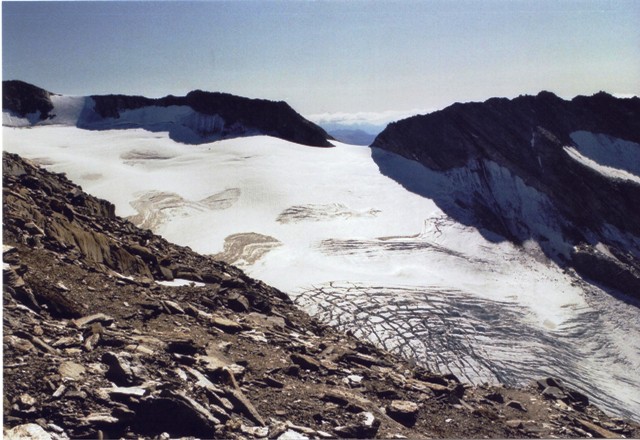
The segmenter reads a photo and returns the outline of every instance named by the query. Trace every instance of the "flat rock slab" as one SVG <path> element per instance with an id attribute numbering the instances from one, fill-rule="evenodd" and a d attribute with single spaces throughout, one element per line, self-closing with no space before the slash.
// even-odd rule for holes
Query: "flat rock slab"
<path id="1" fill-rule="evenodd" d="M 393 400 L 390 405 L 386 409 L 388 414 L 391 418 L 408 427 L 415 425 L 418 416 L 419 406 L 414 402 L 403 400 Z"/>
<path id="2" fill-rule="evenodd" d="M 146 389 L 139 387 L 114 387 L 112 388 L 104 388 L 102 389 L 111 395 L 117 395 L 126 396 L 141 397 L 145 395 L 147 391 Z"/>
<path id="3" fill-rule="evenodd" d="M 213 316 L 210 321 L 212 325 L 228 333 L 237 333 L 243 330 L 243 326 L 234 321 L 225 318 Z"/>
<path id="4" fill-rule="evenodd" d="M 98 313 L 76 319 L 71 321 L 71 324 L 77 328 L 80 329 L 93 323 L 98 322 L 104 323 L 106 325 L 111 323 L 115 321 L 115 318 L 112 317 L 103 313 Z"/>
<path id="5" fill-rule="evenodd" d="M 81 379 L 84 374 L 85 374 L 86 370 L 84 366 L 75 362 L 65 361 L 59 366 L 58 371 L 61 376 L 68 379 L 76 381 Z"/>
<path id="6" fill-rule="evenodd" d="M 622 438 L 619 434 L 615 433 L 595 424 L 590 422 L 586 420 L 578 419 L 574 419 L 580 426 L 593 435 L 597 437 L 609 439 Z"/>
<path id="7" fill-rule="evenodd" d="M 314 371 L 319 371 L 321 367 L 320 363 L 311 357 L 306 355 L 296 354 L 295 353 L 290 355 L 291 360 L 296 364 L 300 366 L 302 369 Z"/>

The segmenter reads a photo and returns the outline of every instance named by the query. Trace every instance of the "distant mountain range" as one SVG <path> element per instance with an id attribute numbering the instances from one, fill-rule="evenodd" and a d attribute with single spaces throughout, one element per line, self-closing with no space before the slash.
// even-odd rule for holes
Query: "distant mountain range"
<path id="1" fill-rule="evenodd" d="M 377 133 L 372 133 L 359 129 L 339 128 L 334 129 L 327 129 L 328 133 L 335 139 L 342 142 L 355 145 L 359 145 L 368 146 L 375 140 Z"/>
<path id="2" fill-rule="evenodd" d="M 116 95 L 95 95 L 87 97 L 72 97 L 58 95 L 22 81 L 3 81 L 3 110 L 9 114 L 4 116 L 4 125 L 66 124 L 88 129 L 143 128 L 152 131 L 168 131 L 172 139 L 183 143 L 196 144 L 249 135 L 264 134 L 309 146 L 331 147 L 331 137 L 323 129 L 304 118 L 283 101 L 277 102 L 259 99 L 252 99 L 216 92 L 193 91 L 182 97 L 171 96 L 155 99 L 138 96 Z"/>

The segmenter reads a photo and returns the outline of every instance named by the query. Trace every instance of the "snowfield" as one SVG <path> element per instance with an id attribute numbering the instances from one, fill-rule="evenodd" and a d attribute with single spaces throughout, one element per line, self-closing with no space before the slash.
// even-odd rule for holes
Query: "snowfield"
<path id="1" fill-rule="evenodd" d="M 393 180 L 381 174 L 369 148 L 342 144 L 330 149 L 306 147 L 262 135 L 198 145 L 186 145 L 173 141 L 166 132 L 140 129 L 90 131 L 62 124 L 31 127 L 3 127 L 4 149 L 36 161 L 52 171 L 63 172 L 87 192 L 115 203 L 117 213 L 171 240 L 205 254 L 213 254 L 243 268 L 247 273 L 284 291 L 313 315 L 441 372 L 452 372 L 467 381 L 521 384 L 546 375 L 560 376 L 609 412 L 636 418 L 640 411 L 640 311 L 579 280 L 571 271 L 564 271 L 549 261 L 533 240 L 519 248 L 505 241 L 489 241 L 473 228 L 454 222 L 431 200 L 410 192 Z M 585 146 L 602 141 L 597 135 L 579 134 L 575 142 L 582 147 L 568 152 L 589 166 L 615 167 L 620 164 L 605 163 Z M 439 179 L 434 173 L 400 157 L 385 152 L 394 166 L 411 168 L 424 179 Z M 504 191 L 535 191 L 518 181 Z M 625 149 L 625 143 L 609 139 L 610 149 Z M 64 103 L 80 115 L 80 102 Z M 636 167 L 619 171 L 639 178 Z"/>

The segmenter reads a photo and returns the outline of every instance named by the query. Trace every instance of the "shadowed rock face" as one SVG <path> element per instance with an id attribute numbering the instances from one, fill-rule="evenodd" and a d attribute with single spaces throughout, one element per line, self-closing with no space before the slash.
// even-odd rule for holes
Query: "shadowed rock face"
<path id="1" fill-rule="evenodd" d="M 587 132 L 634 143 L 631 155 L 640 161 L 640 98 L 619 99 L 602 92 L 590 97 L 579 96 L 568 102 L 548 92 L 542 92 L 536 96 L 522 96 L 514 99 L 494 98 L 482 103 L 455 104 L 443 110 L 426 115 L 416 116 L 390 124 L 374 141 L 372 153 L 382 172 L 397 180 L 409 189 L 436 200 L 443 210 L 458 220 L 497 234 L 517 243 L 534 238 L 555 261 L 575 267 L 583 276 L 629 294 L 638 295 L 640 257 L 640 185 L 633 180 L 613 179 L 576 160 L 567 152 L 565 147 L 576 147 L 571 133 Z M 449 178 L 450 191 L 421 185 L 405 173 L 391 168 L 379 149 L 389 151 L 418 162 L 427 168 Z M 599 243 L 605 244 L 614 260 L 619 254 L 625 257 L 616 264 L 599 264 L 596 271 L 593 264 L 584 264 L 585 246 L 592 247 Z M 522 207 L 536 205 L 545 219 L 541 221 L 525 216 Z M 626 268 L 625 282 L 611 281 L 617 276 L 605 267 Z M 505 187 L 515 183 L 528 190 L 527 196 L 509 192 Z M 556 233 L 561 240 L 552 240 L 550 232 Z M 589 258 L 597 258 L 600 252 L 591 252 Z"/>
<path id="2" fill-rule="evenodd" d="M 323 129 L 304 118 L 283 101 L 276 102 L 267 100 L 246 98 L 218 92 L 207 92 L 198 90 L 188 93 L 185 97 L 168 96 L 157 99 L 153 99 L 140 96 L 116 95 L 95 95 L 90 97 L 95 104 L 92 109 L 95 114 L 91 120 L 77 125 L 90 129 L 106 127 L 96 127 L 96 119 L 119 119 L 124 111 L 141 109 L 148 107 L 186 106 L 192 108 L 198 115 L 215 116 L 221 119 L 222 127 L 216 128 L 215 132 L 199 133 L 202 139 L 197 143 L 208 142 L 220 138 L 228 138 L 258 134 L 266 134 L 304 145 L 323 147 L 332 147 L 328 140 L 332 139 Z M 54 108 L 50 98 L 51 94 L 45 90 L 20 81 L 4 81 L 3 86 L 3 109 L 12 111 L 22 117 L 39 109 L 41 120 L 47 119 Z M 186 141 L 179 135 L 174 135 L 175 140 Z"/>

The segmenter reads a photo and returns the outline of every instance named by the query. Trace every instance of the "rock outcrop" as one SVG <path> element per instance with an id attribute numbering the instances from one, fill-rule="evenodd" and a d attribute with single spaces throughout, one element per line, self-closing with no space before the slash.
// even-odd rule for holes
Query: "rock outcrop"
<path id="1" fill-rule="evenodd" d="M 194 144 L 230 138 L 260 134 L 268 135 L 305 145 L 331 148 L 331 137 L 320 127 L 305 119 L 286 103 L 259 99 L 253 99 L 217 92 L 193 91 L 182 97 L 168 96 L 156 99 L 139 96 L 117 95 L 96 95 L 88 97 L 72 98 L 75 103 L 57 108 L 55 104 L 56 98 L 61 96 L 20 81 L 3 81 L 3 109 L 21 118 L 28 117 L 31 124 L 45 123 L 72 122 L 79 127 L 88 129 L 143 128 L 152 131 L 167 131 L 174 140 Z M 70 108 L 78 114 L 67 115 Z"/>
<path id="2" fill-rule="evenodd" d="M 455 104 L 441 111 L 410 118 L 390 124 L 373 142 L 373 155 L 382 171 L 414 191 L 434 199 L 445 212 L 458 220 L 515 242 L 536 241 L 549 257 L 561 264 L 573 267 L 585 278 L 640 298 L 640 209 L 640 98 L 619 99 L 602 92 L 590 97 L 579 96 L 568 102 L 546 91 L 536 96 L 522 96 L 514 99 L 494 98 L 482 103 Z M 382 150 L 393 152 L 423 165 L 432 181 L 420 184 L 415 177 L 393 168 Z M 585 247 L 594 250 L 598 245 L 599 251 L 585 252 Z M 624 273 L 622 282 L 616 273 Z"/>
<path id="3" fill-rule="evenodd" d="M 498 387 L 467 387 L 453 375 L 439 376 L 323 325 L 296 308 L 285 294 L 249 277 L 236 268 L 172 244 L 115 216 L 112 205 L 84 193 L 62 175 L 50 173 L 14 155 L 3 153 L 3 256 L 4 438 L 161 438 L 184 437 L 217 438 L 285 438 L 526 437 L 640 436 L 638 424 L 608 417 L 589 403 L 588 397 L 551 378 L 534 382 L 527 390 Z"/>

